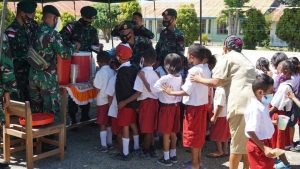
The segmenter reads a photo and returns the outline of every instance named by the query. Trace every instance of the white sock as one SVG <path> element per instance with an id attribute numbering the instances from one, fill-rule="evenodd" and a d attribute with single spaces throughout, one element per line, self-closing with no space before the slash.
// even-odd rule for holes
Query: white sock
<path id="1" fill-rule="evenodd" d="M 122 138 L 123 152 L 124 155 L 128 155 L 129 153 L 129 143 L 130 139 L 128 138 Z"/>
<path id="2" fill-rule="evenodd" d="M 112 145 L 112 132 L 111 127 L 107 127 L 107 143 L 108 145 Z"/>
<path id="3" fill-rule="evenodd" d="M 139 135 L 135 135 L 133 136 L 134 140 L 134 150 L 140 149 L 139 148 Z"/>
<path id="4" fill-rule="evenodd" d="M 169 160 L 170 159 L 169 152 L 170 151 L 166 151 L 165 153 L 164 151 L 164 160 Z"/>
<path id="5" fill-rule="evenodd" d="M 106 139 L 107 135 L 107 131 L 100 131 L 100 134 L 101 146 L 107 147 Z"/>
<path id="6" fill-rule="evenodd" d="M 170 149 L 170 156 L 171 158 L 175 156 L 176 156 L 176 149 Z"/>

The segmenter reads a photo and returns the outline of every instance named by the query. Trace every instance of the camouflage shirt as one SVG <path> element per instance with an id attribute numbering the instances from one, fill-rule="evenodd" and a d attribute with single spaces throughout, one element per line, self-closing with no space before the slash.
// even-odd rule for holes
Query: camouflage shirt
<path id="1" fill-rule="evenodd" d="M 140 63 L 140 59 L 143 55 L 145 50 L 149 48 L 153 48 L 152 43 L 149 39 L 141 36 L 135 36 L 134 43 L 135 44 L 131 45 L 132 50 L 133 50 L 132 63 L 137 64 L 139 64 Z"/>
<path id="2" fill-rule="evenodd" d="M 10 55 L 9 45 L 8 44 L 7 37 L 4 35 L 3 43 L 2 54 L 0 62 L 0 104 L 0 118 L 2 118 L 3 112 L 3 97 L 5 92 L 16 92 L 16 84 L 12 61 Z"/>
<path id="3" fill-rule="evenodd" d="M 142 26 L 138 28 L 136 27 L 134 28 L 134 32 L 135 36 L 142 36 L 146 38 L 152 39 L 154 38 L 154 34 L 149 30 L 143 26 Z"/>
<path id="4" fill-rule="evenodd" d="M 64 41 L 69 41 L 73 43 L 75 42 L 79 42 L 81 46 L 80 49 L 80 51 L 91 51 L 91 46 L 94 45 L 99 45 L 99 41 L 97 29 L 90 25 L 85 25 L 81 18 L 77 21 L 69 23 L 65 26 L 63 28 L 60 32 L 61 35 Z"/>
<path id="5" fill-rule="evenodd" d="M 157 55 L 160 59 L 161 63 L 162 66 L 163 64 L 164 59 L 168 54 L 172 53 L 176 53 L 182 56 L 184 55 L 184 49 L 185 51 L 184 42 L 184 36 L 182 32 L 178 29 L 176 28 L 175 27 L 173 31 L 171 31 L 165 28 L 161 31 L 159 40 L 156 45 L 156 49 Z"/>
<path id="6" fill-rule="evenodd" d="M 34 21 L 33 21 L 25 26 L 20 25 L 16 19 L 8 26 L 8 27 L 5 32 L 8 37 L 8 39 L 11 50 L 12 57 L 14 65 L 15 72 L 18 74 L 24 72 L 28 72 L 30 66 L 27 61 L 27 55 L 29 47 L 33 40 L 35 35 L 34 31 L 37 30 L 38 24 Z"/>
<path id="7" fill-rule="evenodd" d="M 35 50 L 39 53 L 40 56 L 44 58 L 47 63 L 48 63 L 49 67 L 47 70 L 39 70 L 32 68 L 30 70 L 30 80 L 42 80 L 40 81 L 46 80 L 49 75 L 56 75 L 56 68 L 57 58 L 58 54 L 61 58 L 65 59 L 70 58 L 73 53 L 75 50 L 75 46 L 73 45 L 68 45 L 64 44 L 64 43 L 61 36 L 58 32 L 48 25 L 44 23 L 42 24 L 41 24 L 37 31 L 37 40 L 34 46 Z"/>

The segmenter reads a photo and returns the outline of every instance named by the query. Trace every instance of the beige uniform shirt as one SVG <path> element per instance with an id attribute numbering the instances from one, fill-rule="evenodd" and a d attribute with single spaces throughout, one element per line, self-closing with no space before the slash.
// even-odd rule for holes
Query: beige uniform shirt
<path id="1" fill-rule="evenodd" d="M 224 80 L 224 84 L 220 85 L 224 87 L 227 98 L 227 109 L 228 113 L 227 115 L 227 119 L 235 115 L 243 115 L 245 111 L 247 105 L 251 98 L 255 96 L 252 90 L 252 83 L 255 79 L 256 75 L 255 68 L 252 64 L 243 54 L 233 51 L 232 51 L 221 57 L 213 71 L 213 78 L 218 79 Z"/>

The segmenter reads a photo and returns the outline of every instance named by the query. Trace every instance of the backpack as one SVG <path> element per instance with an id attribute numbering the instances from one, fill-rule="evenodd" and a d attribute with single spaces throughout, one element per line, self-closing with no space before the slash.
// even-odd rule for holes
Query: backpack
<path id="1" fill-rule="evenodd" d="M 289 120 L 289 121 L 287 126 L 290 127 L 294 127 L 297 122 L 298 118 L 300 118 L 300 107 L 298 107 L 295 103 L 294 101 L 292 104 L 292 107 L 290 111 L 286 111 L 286 115 L 291 118 Z M 300 98 L 293 90 L 292 86 L 290 84 L 286 84 L 291 87 L 294 94 L 297 99 L 300 99 Z"/>

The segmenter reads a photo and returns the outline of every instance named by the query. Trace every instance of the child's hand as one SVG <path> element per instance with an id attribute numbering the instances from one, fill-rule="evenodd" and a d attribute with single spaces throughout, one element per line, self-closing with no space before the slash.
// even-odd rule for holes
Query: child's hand
<path id="1" fill-rule="evenodd" d="M 168 94 L 170 95 L 173 90 L 171 86 L 167 84 L 163 84 L 162 87 L 163 91 Z"/>
<path id="2" fill-rule="evenodd" d="M 265 157 L 272 158 L 274 157 L 274 154 L 272 152 L 272 148 L 265 146 L 264 147 L 264 154 L 267 156 Z"/>
<path id="3" fill-rule="evenodd" d="M 217 120 L 217 116 L 213 115 L 210 120 L 213 125 L 215 124 Z"/>
<path id="4" fill-rule="evenodd" d="M 202 78 L 200 74 L 191 74 L 190 78 L 191 82 L 196 82 L 200 83 Z"/>
<path id="5" fill-rule="evenodd" d="M 122 101 L 120 103 L 119 101 L 118 108 L 119 109 L 125 108 L 124 107 L 128 104 L 126 102 Z"/>
<path id="6" fill-rule="evenodd" d="M 294 100 L 295 96 L 293 92 L 289 91 L 287 93 L 287 97 L 292 100 L 293 98 Z"/>

